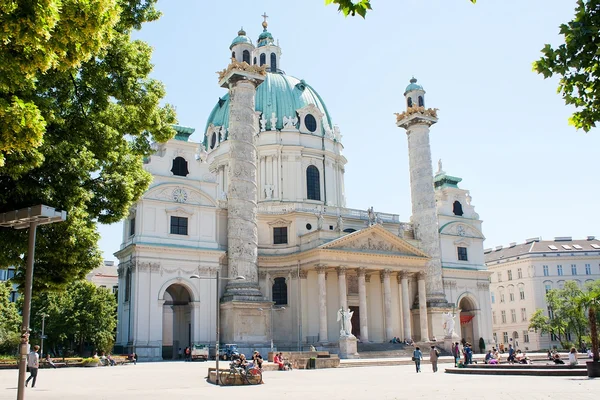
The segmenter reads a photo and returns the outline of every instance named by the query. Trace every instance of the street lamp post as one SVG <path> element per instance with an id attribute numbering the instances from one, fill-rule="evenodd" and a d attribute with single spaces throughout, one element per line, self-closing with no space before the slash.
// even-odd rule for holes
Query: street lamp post
<path id="1" fill-rule="evenodd" d="M 215 280 L 216 286 L 216 327 L 215 333 L 216 333 L 215 354 L 216 368 L 215 373 L 216 379 L 215 379 L 217 387 L 220 385 L 219 378 L 219 354 L 220 332 L 220 307 L 219 284 L 219 280 L 245 280 L 245 277 L 239 276 L 231 278 L 227 277 L 220 278 L 219 274 L 219 270 L 217 269 L 215 278 L 210 277 L 206 277 L 200 276 L 196 274 L 190 276 L 190 279 L 204 279 Z"/>
<path id="2" fill-rule="evenodd" d="M 44 313 L 42 313 L 42 322 L 41 339 L 41 343 L 40 356 L 43 357 L 44 351 L 43 352 L 44 348 L 45 330 L 45 318 L 48 317 L 48 314 Z"/>
<path id="3" fill-rule="evenodd" d="M 28 349 L 29 343 L 30 319 L 32 288 L 36 234 L 37 226 L 66 220 L 68 214 L 64 211 L 57 211 L 53 208 L 45 205 L 36 205 L 36 206 L 25 208 L 19 210 L 6 212 L 0 214 L 0 227 L 19 229 L 29 228 L 29 233 L 27 259 L 25 274 L 24 299 L 23 304 L 21 334 L 19 368 L 17 394 L 17 400 L 24 400 L 24 392 Z"/>

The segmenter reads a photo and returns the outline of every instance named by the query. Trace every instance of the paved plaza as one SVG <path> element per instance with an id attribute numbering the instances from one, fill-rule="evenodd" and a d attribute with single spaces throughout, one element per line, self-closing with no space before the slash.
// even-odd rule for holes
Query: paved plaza
<path id="1" fill-rule="evenodd" d="M 422 373 L 416 374 L 412 366 L 342 368 L 321 370 L 296 370 L 289 372 L 264 372 L 265 385 L 236 387 L 217 387 L 206 382 L 207 368 L 215 363 L 159 362 L 113 367 L 86 368 L 44 369 L 40 371 L 36 388 L 27 388 L 26 399 L 70 400 L 127 398 L 127 400 L 142 399 L 241 398 L 319 399 L 419 399 L 423 398 L 440 399 L 575 399 L 596 399 L 600 389 L 600 380 L 592 380 L 582 377 L 528 377 L 455 375 L 443 373 L 444 364 L 438 373 L 432 374 L 430 365 L 424 364 Z M 0 370 L 0 399 L 16 399 L 17 370 Z"/>

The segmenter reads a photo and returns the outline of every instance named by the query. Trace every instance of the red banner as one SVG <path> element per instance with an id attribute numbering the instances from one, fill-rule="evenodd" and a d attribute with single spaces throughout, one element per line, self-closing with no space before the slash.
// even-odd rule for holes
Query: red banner
<path id="1" fill-rule="evenodd" d="M 460 321 L 461 325 L 463 325 L 469 323 L 474 317 L 474 315 L 464 315 L 466 316 L 461 315 L 460 317 Z"/>

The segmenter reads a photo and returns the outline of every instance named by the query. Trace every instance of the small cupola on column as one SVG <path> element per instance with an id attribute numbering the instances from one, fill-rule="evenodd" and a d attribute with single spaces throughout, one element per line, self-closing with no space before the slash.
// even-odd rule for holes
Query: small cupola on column
<path id="1" fill-rule="evenodd" d="M 250 38 L 246 36 L 246 32 L 241 28 L 238 32 L 238 36 L 233 40 L 230 46 L 230 50 L 232 51 L 231 57 L 240 62 L 245 62 L 252 65 L 252 55 L 254 50 L 254 46 Z"/>
<path id="2" fill-rule="evenodd" d="M 407 109 L 416 106 L 421 107 L 425 107 L 424 97 L 425 93 L 424 89 L 421 85 L 417 84 L 417 79 L 413 77 L 410 81 L 410 84 L 406 88 L 404 95 L 406 99 L 406 105 Z"/>
<path id="3" fill-rule="evenodd" d="M 267 19 L 268 17 L 265 12 L 262 16 L 265 20 L 262 22 L 263 32 L 259 35 L 256 48 L 254 52 L 254 63 L 260 65 L 267 65 L 267 71 L 274 73 L 281 72 L 280 65 L 281 49 L 275 42 L 271 33 L 267 31 L 268 24 Z"/>

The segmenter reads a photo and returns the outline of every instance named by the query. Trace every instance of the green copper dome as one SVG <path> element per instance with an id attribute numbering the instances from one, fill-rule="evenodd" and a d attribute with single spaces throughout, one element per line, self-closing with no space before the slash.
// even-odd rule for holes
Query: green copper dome
<path id="1" fill-rule="evenodd" d="M 265 30 L 259 35 L 259 36 L 257 44 L 257 47 L 261 47 L 269 44 L 273 44 L 275 42 L 271 33 Z"/>
<path id="2" fill-rule="evenodd" d="M 238 32 L 238 35 L 232 42 L 230 46 L 230 50 L 236 45 L 241 43 L 252 44 L 251 39 L 246 36 L 246 32 L 242 29 Z"/>
<path id="3" fill-rule="evenodd" d="M 304 81 L 288 75 L 277 73 L 267 73 L 265 81 L 257 87 L 256 100 L 256 111 L 261 111 L 267 121 L 266 129 L 271 131 L 271 124 L 270 119 L 273 112 L 277 118 L 276 129 L 281 130 L 283 127 L 283 117 L 297 117 L 296 110 L 303 108 L 311 104 L 315 106 L 324 114 L 324 118 L 327 122 L 330 128 L 333 128 L 333 124 L 324 102 L 316 91 Z M 211 124 L 218 126 L 229 127 L 229 110 L 230 104 L 229 93 L 218 100 L 218 102 L 210 114 L 205 129 L 205 133 Z M 324 129 L 321 125 L 321 132 L 315 132 L 315 134 L 324 135 Z"/>
<path id="4" fill-rule="evenodd" d="M 410 84 L 406 87 L 405 92 L 405 94 L 411 91 L 418 90 L 424 91 L 422 90 L 424 90 L 422 86 L 416 83 L 417 81 L 417 79 L 413 77 L 410 81 Z"/>

